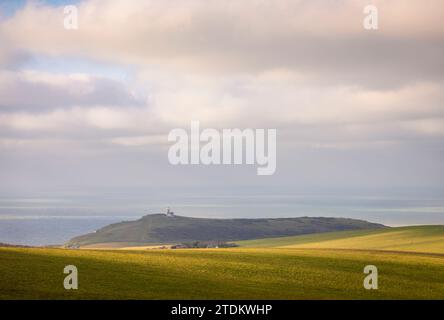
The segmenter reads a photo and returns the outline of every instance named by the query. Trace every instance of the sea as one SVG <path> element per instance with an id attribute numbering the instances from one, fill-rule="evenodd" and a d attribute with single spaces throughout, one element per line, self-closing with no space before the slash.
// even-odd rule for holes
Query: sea
<path id="1" fill-rule="evenodd" d="M 164 212 L 168 206 L 178 215 L 207 218 L 272 218 L 308 216 L 313 217 L 340 217 L 360 219 L 392 226 L 398 226 L 432 224 L 444 224 L 444 195 L 424 193 L 417 194 L 407 193 L 386 194 L 388 193 L 364 194 L 343 192 L 335 193 L 324 192 L 320 193 L 282 192 L 277 193 L 245 192 L 221 193 L 203 195 L 198 193 L 159 195 L 145 195 L 141 193 L 117 193 L 90 195 L 92 194 L 59 194 L 50 197 L 40 194 L 29 197 L 6 196 L 0 197 L 0 243 L 39 246 L 63 244 L 73 237 L 94 231 L 109 224 L 124 221 L 136 220 L 147 214 Z"/>

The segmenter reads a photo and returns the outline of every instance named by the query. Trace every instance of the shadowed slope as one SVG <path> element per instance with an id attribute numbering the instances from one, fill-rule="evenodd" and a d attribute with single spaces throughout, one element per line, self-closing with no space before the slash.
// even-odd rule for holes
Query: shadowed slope
<path id="1" fill-rule="evenodd" d="M 229 241 L 304 234 L 345 230 L 374 229 L 381 228 L 385 226 L 360 220 L 340 218 L 317 218 L 307 217 L 271 219 L 210 219 L 183 217 L 182 216 L 168 217 L 162 214 L 155 214 L 146 216 L 136 221 L 125 222 L 109 225 L 93 233 L 77 237 L 69 241 L 67 245 L 85 245 L 97 243 L 121 242 L 130 243 L 152 243 L 156 244 L 167 243 L 175 243 L 193 241 Z"/>

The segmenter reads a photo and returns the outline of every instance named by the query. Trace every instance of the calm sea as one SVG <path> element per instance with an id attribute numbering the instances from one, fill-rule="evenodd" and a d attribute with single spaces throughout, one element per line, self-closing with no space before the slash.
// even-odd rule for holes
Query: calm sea
<path id="1" fill-rule="evenodd" d="M 440 197 L 401 195 L 392 196 L 382 195 L 373 196 L 326 194 L 285 194 L 273 195 L 269 194 L 259 194 L 204 196 L 186 195 L 170 197 L 163 196 L 155 197 L 116 195 L 89 197 L 74 195 L 62 195 L 54 198 L 36 197 L 31 198 L 9 197 L 0 198 L 0 242 L 13 244 L 40 245 L 62 244 L 75 236 L 91 232 L 108 224 L 128 220 L 134 220 L 150 213 L 162 212 L 168 205 L 177 215 L 214 218 L 246 218 L 315 216 L 356 218 L 393 226 L 428 224 L 444 224 L 444 199 Z"/>

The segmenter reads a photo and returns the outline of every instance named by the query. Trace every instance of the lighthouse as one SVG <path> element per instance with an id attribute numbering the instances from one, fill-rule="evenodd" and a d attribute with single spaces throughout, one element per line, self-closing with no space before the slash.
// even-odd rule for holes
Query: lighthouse
<path id="1" fill-rule="evenodd" d="M 166 208 L 166 214 L 164 214 L 168 217 L 172 217 L 176 216 L 173 214 L 175 213 L 171 211 L 169 207 Z"/>

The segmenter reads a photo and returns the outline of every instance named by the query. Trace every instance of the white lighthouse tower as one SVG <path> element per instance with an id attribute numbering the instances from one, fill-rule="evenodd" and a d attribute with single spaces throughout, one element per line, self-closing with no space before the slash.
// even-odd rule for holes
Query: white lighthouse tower
<path id="1" fill-rule="evenodd" d="M 166 214 L 164 214 L 168 217 L 172 217 L 176 216 L 173 214 L 175 213 L 171 211 L 169 207 L 166 208 Z"/>

